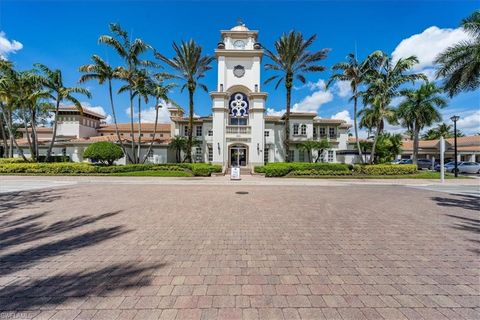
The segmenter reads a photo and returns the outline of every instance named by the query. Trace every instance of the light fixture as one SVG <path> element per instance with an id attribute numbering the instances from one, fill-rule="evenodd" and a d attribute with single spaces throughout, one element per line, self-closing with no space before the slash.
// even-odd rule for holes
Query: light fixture
<path id="1" fill-rule="evenodd" d="M 260 152 L 260 147 L 258 142 L 257 145 L 257 152 Z"/>
<path id="2" fill-rule="evenodd" d="M 220 153 L 221 150 L 220 145 L 221 144 L 217 143 L 218 152 Z"/>

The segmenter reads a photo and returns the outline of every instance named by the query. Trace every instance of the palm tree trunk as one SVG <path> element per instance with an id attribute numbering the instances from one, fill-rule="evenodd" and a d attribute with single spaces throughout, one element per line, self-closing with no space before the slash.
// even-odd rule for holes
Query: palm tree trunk
<path id="1" fill-rule="evenodd" d="M 285 160 L 286 162 L 290 162 L 289 153 L 290 155 L 290 127 L 289 123 L 290 124 L 291 100 L 291 92 L 293 77 L 293 75 L 287 75 L 285 84 L 286 90 L 286 108 L 285 129 L 285 140 L 284 138 L 285 152 L 286 155 Z"/>
<path id="2" fill-rule="evenodd" d="M 189 89 L 188 87 L 189 93 L 189 128 L 188 132 L 187 151 L 186 158 L 187 162 L 193 162 L 192 160 L 192 156 L 193 136 L 193 120 L 194 108 L 194 104 L 193 100 L 194 92 L 193 88 L 189 85 Z"/>
<path id="3" fill-rule="evenodd" d="M 3 150 L 2 154 L 0 156 L 2 157 L 6 157 L 7 155 L 7 151 L 8 147 L 6 134 L 4 124 L 3 117 L 0 117 L 0 132 L 2 136 L 2 140 Z"/>
<path id="4" fill-rule="evenodd" d="M 159 114 L 158 108 L 159 110 L 158 101 L 157 104 L 155 108 L 156 110 L 154 126 L 154 131 L 153 136 L 146 154 L 145 155 L 142 162 L 141 162 L 142 164 L 145 163 L 146 159 L 147 159 L 148 155 L 152 149 L 156 134 L 158 121 L 158 112 Z"/>
<path id="5" fill-rule="evenodd" d="M 38 137 L 36 127 L 36 108 L 35 106 L 32 110 L 31 114 L 31 118 L 32 138 L 34 152 L 34 155 L 32 155 L 32 159 L 36 162 L 38 161 L 38 155 L 39 157 L 38 150 Z"/>
<path id="6" fill-rule="evenodd" d="M 54 122 L 53 133 L 52 137 L 51 142 L 47 151 L 47 156 L 46 154 L 45 162 L 48 162 L 52 152 L 53 147 L 55 142 L 56 136 L 57 127 L 58 119 L 58 115 L 60 103 L 60 97 L 61 96 L 57 95 L 57 99 L 56 103 L 55 114 Z"/>
<path id="7" fill-rule="evenodd" d="M 358 99 L 355 92 L 354 94 L 354 131 L 357 148 L 361 162 L 364 163 L 363 159 L 362 150 L 360 146 L 360 144 L 358 136 L 358 132 L 357 115 L 357 101 Z"/>
<path id="8" fill-rule="evenodd" d="M 412 164 L 417 165 L 418 154 L 419 142 L 419 128 L 416 122 L 414 124 L 414 129 L 413 127 L 414 133 L 413 152 Z"/>
<path id="9" fill-rule="evenodd" d="M 27 142 L 29 146 L 30 152 L 30 156 L 33 160 L 34 158 L 34 147 L 32 143 L 32 140 L 30 136 L 29 129 L 28 131 L 27 115 L 25 111 L 25 108 L 21 108 L 22 110 L 23 122 L 26 133 L 27 138 Z"/>
<path id="10" fill-rule="evenodd" d="M 141 152 L 141 139 L 142 135 L 141 120 L 141 97 L 139 93 L 138 98 L 138 138 L 137 157 L 136 162 L 138 163 L 140 162 Z"/>
<path id="11" fill-rule="evenodd" d="M 9 134 L 10 140 L 11 157 L 13 157 L 13 144 L 16 147 L 21 157 L 26 161 L 27 161 L 27 159 L 24 154 L 22 149 L 19 146 L 15 138 L 11 124 L 8 120 L 8 119 L 5 112 L 2 112 L 2 114 L 7 125 L 7 129 Z M 2 107 L 2 111 L 4 109 L 3 105 Z"/>
<path id="12" fill-rule="evenodd" d="M 109 88 L 109 95 L 112 112 L 117 138 L 119 142 L 123 152 L 126 158 L 131 162 L 131 158 L 129 154 L 127 152 L 119 131 L 118 126 L 115 109 L 114 104 L 111 79 L 108 80 Z"/>
<path id="13" fill-rule="evenodd" d="M 381 126 L 380 121 L 377 125 L 377 126 L 374 139 L 372 146 L 372 148 L 370 158 L 370 164 L 374 164 L 375 160 L 375 156 L 376 146 L 380 132 L 380 128 Z"/>
<path id="14" fill-rule="evenodd" d="M 130 90 L 129 96 L 130 94 L 130 117 L 131 131 L 130 135 L 131 143 L 131 151 L 133 163 L 136 163 L 135 152 L 135 148 L 134 129 L 134 114 L 133 107 L 134 109 L 133 102 L 133 94 L 131 90 Z"/>

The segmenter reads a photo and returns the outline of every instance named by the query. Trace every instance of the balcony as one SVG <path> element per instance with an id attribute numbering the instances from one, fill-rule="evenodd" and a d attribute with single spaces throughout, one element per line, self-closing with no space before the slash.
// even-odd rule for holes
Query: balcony
<path id="1" fill-rule="evenodd" d="M 238 136 L 248 134 L 252 133 L 251 132 L 251 128 L 250 126 L 246 126 L 238 125 L 240 126 L 231 125 L 227 125 L 226 128 L 226 134 L 232 135 L 236 135 Z"/>

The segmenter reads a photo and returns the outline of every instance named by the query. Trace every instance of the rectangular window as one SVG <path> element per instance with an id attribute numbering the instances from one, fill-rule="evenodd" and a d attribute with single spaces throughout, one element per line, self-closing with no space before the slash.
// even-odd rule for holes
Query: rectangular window
<path id="1" fill-rule="evenodd" d="M 196 162 L 203 162 L 202 155 L 202 149 L 199 147 L 197 147 L 196 150 Z"/>
<path id="2" fill-rule="evenodd" d="M 330 162 L 334 162 L 334 151 L 332 150 L 328 150 L 328 156 L 327 161 Z"/>
<path id="3" fill-rule="evenodd" d="M 313 138 L 317 138 L 317 129 L 314 125 L 313 130 Z"/>
<path id="4" fill-rule="evenodd" d="M 307 133 L 306 134 L 307 126 L 304 124 L 302 124 L 301 127 L 301 135 L 306 135 Z"/>
<path id="5" fill-rule="evenodd" d="M 289 150 L 289 161 L 292 162 L 295 160 L 294 153 L 295 155 L 294 150 Z"/>
<path id="6" fill-rule="evenodd" d="M 208 132 L 208 136 L 213 136 L 213 130 L 209 130 Z"/>
<path id="7" fill-rule="evenodd" d="M 319 130 L 319 136 L 321 137 L 325 137 L 326 135 L 326 128 L 324 127 L 320 127 Z"/>
<path id="8" fill-rule="evenodd" d="M 230 120 L 230 125 L 246 125 L 248 124 L 248 120 L 247 118 L 231 117 Z"/>
<path id="9" fill-rule="evenodd" d="M 305 162 L 305 152 L 303 150 L 299 150 L 299 162 Z"/>
<path id="10" fill-rule="evenodd" d="M 293 127 L 293 135 L 298 135 L 299 133 L 299 124 L 294 124 Z"/>
<path id="11" fill-rule="evenodd" d="M 202 126 L 196 126 L 196 134 L 197 138 L 198 136 L 202 136 Z"/>
<path id="12" fill-rule="evenodd" d="M 154 134 L 150 134 L 150 137 L 154 137 Z"/>
<path id="13" fill-rule="evenodd" d="M 264 133 L 264 137 L 269 137 L 269 133 L 270 133 L 267 129 Z"/>
<path id="14" fill-rule="evenodd" d="M 335 138 L 336 136 L 335 128 L 333 127 L 329 127 L 329 137 L 331 138 Z"/>
<path id="15" fill-rule="evenodd" d="M 184 128 L 184 136 L 188 136 L 188 131 L 189 133 L 188 126 L 185 125 Z"/>
<path id="16" fill-rule="evenodd" d="M 269 161 L 269 148 L 267 147 L 265 148 L 264 149 L 264 164 L 267 164 Z"/>
<path id="17" fill-rule="evenodd" d="M 211 162 L 213 161 L 213 149 L 210 145 L 208 148 L 208 161 Z"/>

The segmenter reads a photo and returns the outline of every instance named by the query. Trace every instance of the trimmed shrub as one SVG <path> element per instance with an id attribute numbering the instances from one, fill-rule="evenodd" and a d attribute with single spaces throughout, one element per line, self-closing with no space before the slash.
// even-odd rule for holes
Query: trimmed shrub
<path id="1" fill-rule="evenodd" d="M 379 164 L 377 165 L 354 165 L 353 170 L 354 174 L 359 175 L 400 175 L 413 174 L 417 173 L 417 165 L 397 165 L 399 164 L 394 165 L 390 164 Z"/>
<path id="2" fill-rule="evenodd" d="M 17 158 L 0 158 L 0 164 L 20 163 L 28 163 L 32 161 L 30 160 L 28 160 L 28 158 L 26 162 L 23 158 L 19 157 Z"/>
<path id="3" fill-rule="evenodd" d="M 98 161 L 104 164 L 112 165 L 115 161 L 123 157 L 123 152 L 121 147 L 111 142 L 104 141 L 100 142 L 91 143 L 84 152 L 83 156 L 89 159 L 94 162 Z"/>
<path id="4" fill-rule="evenodd" d="M 222 167 L 219 165 L 213 165 L 206 163 L 180 163 L 182 164 L 178 164 L 178 166 L 185 168 L 189 170 L 193 173 L 194 176 L 209 176 L 213 173 L 220 172 L 222 171 Z"/>
<path id="5" fill-rule="evenodd" d="M 307 170 L 296 170 L 292 171 L 287 175 L 292 176 L 348 176 L 352 175 L 352 171 L 324 170 L 318 170 L 311 169 Z"/>
<path id="6" fill-rule="evenodd" d="M 324 171 L 333 172 L 349 172 L 349 166 L 345 164 L 335 163 L 285 163 L 270 163 L 264 166 L 259 166 L 255 167 L 255 172 L 260 173 L 265 173 L 265 177 L 277 177 L 284 176 L 288 174 L 293 171 L 301 171 L 312 170 L 318 172 Z"/>

